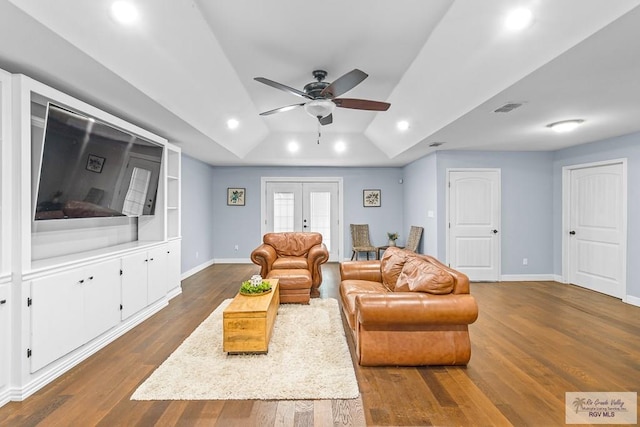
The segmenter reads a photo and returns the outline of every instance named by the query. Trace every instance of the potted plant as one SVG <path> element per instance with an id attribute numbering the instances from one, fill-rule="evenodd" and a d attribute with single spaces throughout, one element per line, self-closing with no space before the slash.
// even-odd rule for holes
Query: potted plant
<path id="1" fill-rule="evenodd" d="M 387 233 L 388 237 L 388 246 L 396 246 L 396 240 L 397 240 L 399 236 L 397 232 L 389 232 Z"/>

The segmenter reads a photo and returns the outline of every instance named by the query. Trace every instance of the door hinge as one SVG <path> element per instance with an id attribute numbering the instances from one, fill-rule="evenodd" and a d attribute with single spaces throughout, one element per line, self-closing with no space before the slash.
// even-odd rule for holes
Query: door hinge
<path id="1" fill-rule="evenodd" d="M 30 358 L 32 356 L 32 352 L 31 349 L 27 349 L 27 358 Z"/>
<path id="2" fill-rule="evenodd" d="M 27 299 L 27 305 L 28 307 L 32 306 L 32 300 L 29 296 Z"/>

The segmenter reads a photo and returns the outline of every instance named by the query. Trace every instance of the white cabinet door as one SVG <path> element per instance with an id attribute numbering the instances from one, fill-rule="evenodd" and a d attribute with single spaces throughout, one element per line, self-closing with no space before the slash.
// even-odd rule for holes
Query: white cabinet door
<path id="1" fill-rule="evenodd" d="M 9 357 L 11 344 L 9 324 L 10 318 L 9 291 L 9 285 L 0 285 L 0 367 L 0 390 L 8 384 L 9 368 Z"/>
<path id="2" fill-rule="evenodd" d="M 121 292 L 122 304 L 121 319 L 124 320 L 147 306 L 147 253 L 143 252 L 123 257 L 122 260 Z"/>
<path id="3" fill-rule="evenodd" d="M 174 240 L 169 242 L 167 252 L 168 259 L 167 260 L 167 292 L 170 292 L 180 286 L 181 280 L 180 281 L 181 273 L 181 240 Z"/>
<path id="4" fill-rule="evenodd" d="M 120 260 L 117 259 L 98 264 L 86 270 L 83 286 L 85 330 L 85 341 L 87 342 L 91 340 L 115 326 L 119 323 L 120 319 L 121 288 L 120 281 Z"/>
<path id="5" fill-rule="evenodd" d="M 83 343 L 83 300 L 82 285 L 84 277 L 82 268 L 31 281 L 31 372 L 35 372 L 55 360 L 72 351 Z"/>
<path id="6" fill-rule="evenodd" d="M 162 298 L 166 295 L 168 278 L 167 277 L 167 261 L 168 257 L 166 245 L 153 249 L 148 252 L 148 305 Z"/>

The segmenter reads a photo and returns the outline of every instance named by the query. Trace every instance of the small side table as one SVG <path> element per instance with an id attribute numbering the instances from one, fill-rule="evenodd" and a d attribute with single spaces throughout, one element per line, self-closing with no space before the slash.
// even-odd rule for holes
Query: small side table
<path id="1" fill-rule="evenodd" d="M 381 253 L 383 252 L 391 246 L 385 245 L 387 246 L 381 246 L 377 247 L 377 259 L 380 260 L 381 258 Z M 402 249 L 405 247 L 399 246 L 395 246 L 401 249 Z"/>

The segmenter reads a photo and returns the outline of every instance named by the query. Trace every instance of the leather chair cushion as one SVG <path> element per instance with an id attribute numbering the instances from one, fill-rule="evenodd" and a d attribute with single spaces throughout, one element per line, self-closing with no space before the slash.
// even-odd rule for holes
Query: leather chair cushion
<path id="1" fill-rule="evenodd" d="M 395 286 L 395 292 L 424 292 L 438 295 L 449 294 L 453 291 L 454 285 L 454 279 L 450 273 L 433 264 L 424 261 L 416 257 L 407 259 L 402 268 Z"/>
<path id="2" fill-rule="evenodd" d="M 396 247 L 389 247 L 385 251 L 380 263 L 381 272 L 383 285 L 390 291 L 392 292 L 396 289 L 396 284 L 401 273 L 407 258 L 407 251 L 404 251 Z"/>
<path id="3" fill-rule="evenodd" d="M 308 262 L 307 258 L 290 256 L 291 257 L 284 257 L 278 258 L 273 262 L 272 269 L 308 269 Z"/>
<path id="4" fill-rule="evenodd" d="M 263 236 L 263 242 L 274 247 L 277 253 L 278 257 L 305 257 L 311 248 L 314 246 L 322 244 L 322 235 L 319 233 L 268 233 Z"/>

